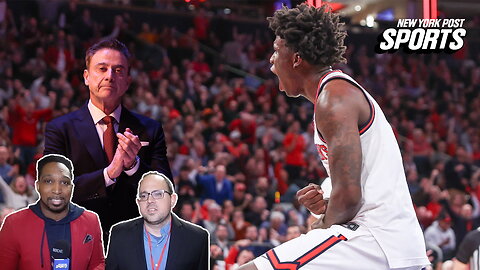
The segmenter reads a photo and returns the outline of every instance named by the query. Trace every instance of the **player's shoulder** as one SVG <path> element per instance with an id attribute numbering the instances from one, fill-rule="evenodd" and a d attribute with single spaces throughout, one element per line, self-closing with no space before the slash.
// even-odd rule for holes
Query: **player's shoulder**
<path id="1" fill-rule="evenodd" d="M 329 111 L 342 110 L 352 110 L 362 103 L 366 96 L 361 85 L 348 75 L 340 71 L 338 72 L 333 72 L 326 76 L 326 78 L 322 79 L 319 85 L 315 102 L 315 110 Z"/>
<path id="2" fill-rule="evenodd" d="M 350 98 L 357 99 L 355 96 L 361 94 L 359 85 L 356 84 L 355 81 L 347 79 L 343 77 L 335 77 L 326 82 L 323 86 L 322 90 L 319 95 L 334 97 Z"/>
<path id="3" fill-rule="evenodd" d="M 354 87 L 359 84 L 351 77 L 351 76 L 345 73 L 340 70 L 333 70 L 329 72 L 328 72 L 324 75 L 322 77 L 319 82 L 318 87 L 318 89 L 319 93 L 323 92 L 323 89 L 328 88 L 326 89 L 339 85 L 346 87 L 348 87 L 348 85 L 352 85 Z"/>

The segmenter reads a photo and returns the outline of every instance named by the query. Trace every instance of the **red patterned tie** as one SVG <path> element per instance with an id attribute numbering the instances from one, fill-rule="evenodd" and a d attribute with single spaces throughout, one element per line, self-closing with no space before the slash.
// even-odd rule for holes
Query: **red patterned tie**
<path id="1" fill-rule="evenodd" d="M 115 132 L 114 128 L 113 123 L 115 119 L 111 116 L 104 116 L 106 117 L 102 118 L 103 122 L 107 125 L 107 129 L 105 130 L 103 134 L 104 150 L 107 156 L 109 164 L 110 163 L 111 163 L 113 159 L 115 151 Z"/>

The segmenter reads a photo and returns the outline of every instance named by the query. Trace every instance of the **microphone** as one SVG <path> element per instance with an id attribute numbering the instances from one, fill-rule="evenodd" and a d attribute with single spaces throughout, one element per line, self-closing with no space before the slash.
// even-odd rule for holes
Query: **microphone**
<path id="1" fill-rule="evenodd" d="M 53 245 L 52 249 L 53 265 L 53 270 L 69 270 L 70 268 L 70 259 L 71 247 L 70 243 L 65 240 L 59 240 Z"/>

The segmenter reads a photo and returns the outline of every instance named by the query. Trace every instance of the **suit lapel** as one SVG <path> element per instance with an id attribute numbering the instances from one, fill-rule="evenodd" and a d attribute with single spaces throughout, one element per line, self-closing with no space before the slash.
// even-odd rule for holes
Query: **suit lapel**
<path id="1" fill-rule="evenodd" d="M 177 255 L 179 254 L 183 254 L 181 245 L 185 243 L 187 243 L 181 238 L 182 234 L 181 230 L 183 225 L 173 212 L 171 215 L 172 221 L 172 231 L 170 237 L 170 241 L 166 266 L 166 270 L 175 270 L 175 266 L 177 265 L 176 260 L 177 258 L 181 258 L 182 257 Z"/>
<path id="2" fill-rule="evenodd" d="M 72 123 L 78 137 L 78 140 L 81 141 L 89 153 L 91 157 L 97 165 L 102 167 L 106 163 L 107 163 L 105 155 L 99 155 L 99 153 L 104 153 L 95 125 L 88 109 L 87 104 L 86 104 L 77 111 L 77 118 L 72 119 Z"/>
<path id="3" fill-rule="evenodd" d="M 145 255 L 144 238 L 144 225 L 143 218 L 139 217 L 141 218 L 136 219 L 135 222 L 134 227 L 134 231 L 132 235 L 134 240 L 132 244 L 134 248 L 136 251 L 136 256 L 134 257 L 138 258 L 138 260 L 135 264 L 139 266 L 138 269 L 147 269 L 147 264 Z"/>
<path id="4" fill-rule="evenodd" d="M 122 106 L 122 110 L 120 120 L 118 133 L 122 133 L 127 129 L 125 128 L 130 128 L 134 134 L 139 136 L 143 133 L 145 128 L 139 121 L 139 119 L 134 116 L 129 110 Z"/>

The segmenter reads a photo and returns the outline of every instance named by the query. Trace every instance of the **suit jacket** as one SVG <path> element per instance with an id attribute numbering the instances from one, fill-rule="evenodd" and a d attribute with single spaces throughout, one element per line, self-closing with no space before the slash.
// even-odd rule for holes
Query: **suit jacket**
<path id="1" fill-rule="evenodd" d="M 4 270 L 50 270 L 52 269 L 47 237 L 44 230 L 46 223 L 29 208 L 25 208 L 8 216 L 5 220 L 0 231 L 0 268 Z M 72 257 L 71 255 L 70 269 L 83 270 L 104 270 L 105 264 L 102 242 L 102 234 L 100 227 L 98 216 L 90 211 L 84 211 L 79 217 L 70 223 Z M 42 235 L 46 236 L 42 243 Z"/>
<path id="2" fill-rule="evenodd" d="M 86 104 L 78 110 L 57 118 L 47 124 L 45 135 L 45 147 L 44 154 L 61 154 L 72 160 L 74 167 L 74 181 L 75 185 L 73 197 L 73 202 L 98 213 L 104 231 L 108 232 L 110 227 L 117 222 L 133 218 L 139 215 L 135 199 L 138 183 L 143 173 L 152 170 L 156 170 L 164 174 L 172 179 L 169 165 L 166 154 L 167 150 L 163 130 L 160 123 L 151 119 L 134 113 L 122 107 L 118 133 L 123 133 L 128 126 L 134 134 L 139 136 L 140 141 L 149 141 L 149 145 L 141 148 L 138 154 L 140 161 L 139 169 L 130 177 L 124 172 L 118 177 L 114 188 L 106 188 L 103 171 L 109 164 L 91 115 Z"/>
<path id="3" fill-rule="evenodd" d="M 199 226 L 182 220 L 172 213 L 172 228 L 166 266 L 166 270 L 209 270 L 209 235 L 207 231 Z M 144 219 L 141 217 L 127 221 L 119 223 L 113 226 L 111 230 L 107 257 L 106 262 L 106 270 L 147 270 L 147 265 L 144 244 Z"/>

